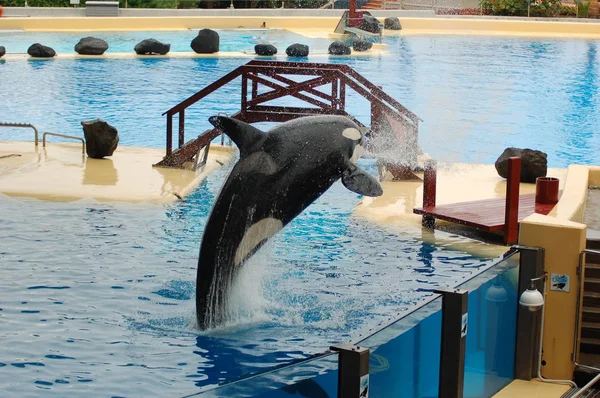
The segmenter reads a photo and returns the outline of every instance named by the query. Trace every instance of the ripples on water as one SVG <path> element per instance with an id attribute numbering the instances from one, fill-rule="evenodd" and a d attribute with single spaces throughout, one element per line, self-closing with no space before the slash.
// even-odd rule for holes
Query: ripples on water
<path id="1" fill-rule="evenodd" d="M 442 161 L 493 163 L 506 146 L 528 147 L 547 151 L 550 167 L 564 167 L 571 163 L 600 164 L 600 112 L 597 40 L 550 39 L 453 36 L 386 38 L 391 54 L 379 57 L 322 58 L 331 62 L 347 63 L 424 119 L 420 126 L 419 142 L 423 149 Z M 0 97 L 0 105 L 4 115 L 13 121 L 32 122 L 44 130 L 81 135 L 80 121 L 98 117 L 106 119 L 119 129 L 122 145 L 164 146 L 165 120 L 161 113 L 248 60 L 243 59 L 115 59 L 111 60 L 69 60 L 34 62 L 7 62 L 0 64 L 1 92 L 20 94 Z M 236 81 L 203 100 L 202 104 L 186 110 L 186 130 L 189 135 L 202 132 L 209 127 L 207 117 L 218 112 L 232 113 L 239 108 L 239 82 Z M 369 109 L 365 101 L 350 95 L 348 102 L 349 112 L 369 122 Z M 173 33 L 173 43 L 188 43 L 188 32 Z M 298 39 L 278 37 L 280 50 Z M 31 138 L 27 132 L 14 131 L 12 137 Z M 252 47 L 258 39 L 254 38 L 245 45 Z"/>
<path id="2" fill-rule="evenodd" d="M 486 260 L 422 243 L 415 235 L 397 236 L 350 215 L 358 197 L 337 184 L 254 257 L 235 288 L 230 325 L 199 335 L 194 324 L 195 269 L 203 226 L 225 171 L 213 176 L 183 202 L 167 206 L 154 205 L 102 204 L 94 202 L 58 203 L 0 198 L 0 387 L 6 396 L 67 395 L 172 395 L 319 352 L 332 343 L 350 340 L 422 299 L 432 288 L 461 280 Z M 426 120 L 421 125 L 420 143 L 424 150 L 445 161 L 493 162 L 506 145 L 527 146 L 548 151 L 550 166 L 564 166 L 571 162 L 600 163 L 599 152 L 596 41 L 463 37 L 412 37 L 388 39 L 392 55 L 371 59 L 359 58 L 337 59 L 331 62 L 347 62 Z M 161 112 L 247 60 L 233 59 L 158 59 L 150 60 L 97 60 L 0 63 L 1 92 L 17 95 L 0 95 L 0 110 L 13 121 L 33 122 L 43 130 L 80 135 L 80 120 L 102 117 L 118 127 L 123 145 L 163 146 L 165 128 Z M 206 117 L 219 111 L 234 112 L 240 95 L 233 84 L 186 114 L 189 132 L 202 132 L 207 126 Z M 352 115 L 367 116 L 368 110 L 353 96 L 348 102 Z M 10 131 L 12 139 L 30 138 L 28 133 Z"/>
<path id="3" fill-rule="evenodd" d="M 252 259 L 235 289 L 230 325 L 200 335 L 195 326 L 194 294 L 197 256 L 204 224 L 225 170 L 212 177 L 183 202 L 167 206 L 143 204 L 102 204 L 91 201 L 58 203 L 0 197 L 0 251 L 2 300 L 0 306 L 0 384 L 5 395 L 35 396 L 41 393 L 122 395 L 144 396 L 170 394 L 225 380 L 322 351 L 332 343 L 350 340 L 416 303 L 435 286 L 451 284 L 487 262 L 464 253 L 435 248 L 413 238 L 394 235 L 352 217 L 350 213 L 358 198 L 338 183 Z"/>

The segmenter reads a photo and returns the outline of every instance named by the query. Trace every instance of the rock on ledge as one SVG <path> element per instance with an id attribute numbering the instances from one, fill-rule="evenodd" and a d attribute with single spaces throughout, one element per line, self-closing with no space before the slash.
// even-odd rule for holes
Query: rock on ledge
<path id="1" fill-rule="evenodd" d="M 347 55 L 351 54 L 351 49 L 349 46 L 342 42 L 335 42 L 331 43 L 328 49 L 328 53 L 334 55 Z"/>
<path id="2" fill-rule="evenodd" d="M 91 37 L 85 37 L 80 40 L 75 46 L 75 50 L 78 54 L 83 55 L 102 55 L 109 47 L 108 43 L 102 39 Z"/>
<path id="3" fill-rule="evenodd" d="M 373 44 L 370 41 L 362 39 L 358 39 L 353 42 L 353 49 L 356 51 L 361 52 L 366 51 L 372 48 Z"/>
<path id="4" fill-rule="evenodd" d="M 167 54 L 170 50 L 170 44 L 166 44 L 159 41 L 155 39 L 151 38 L 152 39 L 146 39 L 140 42 L 135 46 L 134 51 L 139 55 L 150 55 L 159 54 L 163 55 Z"/>
<path id="5" fill-rule="evenodd" d="M 310 46 L 297 43 L 289 46 L 286 50 L 286 54 L 291 57 L 307 57 L 309 54 L 309 47 Z"/>
<path id="6" fill-rule="evenodd" d="M 270 44 L 259 44 L 255 45 L 255 50 L 256 54 L 263 56 L 271 56 L 277 54 L 277 48 L 274 46 Z"/>
<path id="7" fill-rule="evenodd" d="M 45 58 L 51 58 L 55 56 L 56 52 L 51 48 L 38 43 L 35 43 L 28 48 L 27 52 L 30 56 L 34 57 Z"/>
<path id="8" fill-rule="evenodd" d="M 119 137 L 117 129 L 100 119 L 96 119 L 88 121 L 82 121 L 81 123 L 83 127 L 86 144 L 86 152 L 89 157 L 97 159 L 112 155 L 116 149 L 119 141 Z"/>
<path id="9" fill-rule="evenodd" d="M 199 54 L 215 53 L 219 51 L 220 38 L 217 32 L 213 30 L 209 29 L 203 29 L 199 31 L 199 32 L 197 37 L 193 39 L 191 43 L 191 47 L 193 51 Z"/>
<path id="10" fill-rule="evenodd" d="M 507 178 L 508 172 L 508 158 L 513 157 L 521 157 L 521 172 L 520 181 L 522 182 L 535 183 L 537 177 L 545 177 L 547 174 L 547 154 L 543 152 L 535 150 L 510 147 L 505 149 L 495 163 L 495 167 L 499 175 L 504 178 Z"/>
<path id="11" fill-rule="evenodd" d="M 5 47 L 1 46 L 0 47 L 0 58 L 5 55 L 6 52 Z"/>
<path id="12" fill-rule="evenodd" d="M 384 21 L 384 28 L 390 30 L 402 30 L 402 28 L 399 20 L 398 17 L 386 17 Z"/>
<path id="13" fill-rule="evenodd" d="M 365 31 L 377 34 L 381 33 L 381 25 L 379 21 L 374 17 L 369 15 L 363 15 L 363 20 L 359 28 L 364 31 Z"/>

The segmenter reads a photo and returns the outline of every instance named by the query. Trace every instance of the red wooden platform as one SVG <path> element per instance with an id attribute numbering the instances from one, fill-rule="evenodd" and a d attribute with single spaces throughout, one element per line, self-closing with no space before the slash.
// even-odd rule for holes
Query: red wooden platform
<path id="1" fill-rule="evenodd" d="M 414 213 L 471 227 L 488 232 L 502 231 L 505 226 L 506 198 L 494 198 L 490 199 L 456 203 L 424 208 L 414 208 Z M 538 213 L 546 215 L 554 208 L 555 204 L 535 204 L 535 194 L 519 195 L 518 216 L 518 223 L 533 213 Z"/>

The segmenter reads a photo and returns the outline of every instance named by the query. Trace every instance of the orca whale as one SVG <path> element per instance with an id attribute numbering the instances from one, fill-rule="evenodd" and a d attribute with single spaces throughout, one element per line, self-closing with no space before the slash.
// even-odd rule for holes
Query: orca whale
<path id="1" fill-rule="evenodd" d="M 197 271 L 196 296 L 196 310 L 198 325 L 202 330 L 214 327 L 224 322 L 229 290 L 240 266 L 257 251 L 260 247 L 320 196 L 336 181 L 341 178 L 343 185 L 351 191 L 367 196 L 380 196 L 383 192 L 378 180 L 354 164 L 363 152 L 364 137 L 358 126 L 348 118 L 334 115 L 301 117 L 281 124 L 266 133 L 244 122 L 231 118 L 216 115 L 208 119 L 211 124 L 229 136 L 239 149 L 240 156 L 224 184 L 208 218 L 202 240 Z"/>

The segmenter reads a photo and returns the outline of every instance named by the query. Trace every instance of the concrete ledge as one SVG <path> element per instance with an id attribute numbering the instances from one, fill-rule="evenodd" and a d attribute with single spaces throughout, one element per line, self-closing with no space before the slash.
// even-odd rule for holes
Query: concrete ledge
<path id="1" fill-rule="evenodd" d="M 161 149 L 119 146 L 113 156 L 103 159 L 92 159 L 81 153 L 81 144 L 48 143 L 46 147 L 35 147 L 33 142 L 0 142 L 0 156 L 13 155 L 0 159 L 0 193 L 10 196 L 34 198 L 57 201 L 69 201 L 90 198 L 101 201 L 167 203 L 176 201 L 180 197 L 184 197 L 197 187 L 206 176 L 234 157 L 234 148 L 212 145 L 206 166 L 197 171 L 176 169 L 156 168 L 151 166 L 163 158 L 165 150 Z"/>
<path id="2" fill-rule="evenodd" d="M 567 221 L 572 221 L 582 223 L 589 184 L 589 178 L 590 170 L 588 166 L 573 165 L 569 166 L 567 175 L 562 194 L 559 201 L 554 208 L 547 216 Z"/>
<path id="3" fill-rule="evenodd" d="M 589 185 L 591 186 L 600 187 L 600 166 L 592 166 L 594 167 L 590 167 L 589 176 Z"/>
<path id="4" fill-rule="evenodd" d="M 21 61 L 25 60 L 34 61 L 46 61 L 70 59 L 133 59 L 138 58 L 142 59 L 155 58 L 212 58 L 232 58 L 267 59 L 286 60 L 289 58 L 285 52 L 280 50 L 275 56 L 259 56 L 253 52 L 221 52 L 210 54 L 199 54 L 192 52 L 174 52 L 163 55 L 139 55 L 132 51 L 131 53 L 105 53 L 99 56 L 81 55 L 76 53 L 62 54 L 58 54 L 54 57 L 50 58 L 36 58 L 23 53 L 8 53 L 1 59 L 7 61 Z M 381 44 L 374 44 L 372 50 L 361 52 L 352 51 L 350 55 L 333 55 L 329 54 L 325 51 L 312 51 L 306 59 L 310 60 L 315 59 L 332 58 L 361 57 L 378 56 L 386 54 L 386 46 Z"/>
<path id="5" fill-rule="evenodd" d="M 119 8 L 119 15 L 126 17 L 155 17 L 176 16 L 180 17 L 193 16 L 265 16 L 269 17 L 276 16 L 283 16 L 304 17 L 308 16 L 323 17 L 341 17 L 346 9 L 292 9 L 288 8 L 266 9 L 156 9 L 131 8 Z M 57 7 L 3 7 L 5 17 L 85 17 L 85 9 L 82 3 L 82 7 L 77 8 Z M 373 16 L 380 17 L 388 16 L 407 17 L 435 17 L 434 10 L 369 10 Z"/>
<path id="6" fill-rule="evenodd" d="M 319 10 L 319 16 L 302 14 L 308 10 L 297 10 L 303 13 L 286 10 L 242 10 L 219 10 L 217 14 L 209 15 L 203 9 L 201 15 L 179 14 L 184 16 L 149 16 L 142 18 L 138 16 L 105 17 L 99 18 L 71 17 L 20 17 L 0 18 L 0 30 L 55 31 L 89 31 L 172 30 L 210 28 L 219 29 L 232 29 L 239 28 L 252 29 L 259 28 L 265 23 L 268 28 L 323 30 L 332 32 L 339 21 L 341 10 Z M 549 21 L 516 19 L 450 18 L 435 17 L 429 18 L 405 17 L 400 17 L 403 31 L 385 31 L 385 35 L 421 35 L 436 34 L 501 35 L 563 37 L 600 37 L 600 23 L 586 23 L 567 21 Z M 373 14 L 379 17 L 394 14 L 386 12 Z"/>

